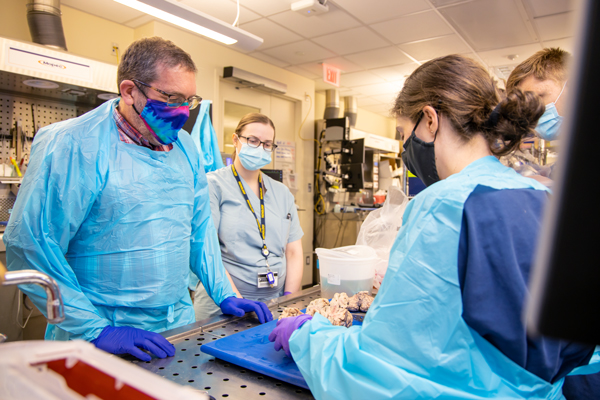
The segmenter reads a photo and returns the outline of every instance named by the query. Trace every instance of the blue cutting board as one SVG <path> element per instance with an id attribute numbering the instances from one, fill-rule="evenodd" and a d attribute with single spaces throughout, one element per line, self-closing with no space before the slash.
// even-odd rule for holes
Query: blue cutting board
<path id="1" fill-rule="evenodd" d="M 309 388 L 293 359 L 285 355 L 285 351 L 275 351 L 273 343 L 268 341 L 268 336 L 276 326 L 277 320 L 269 322 L 202 345 L 201 351 L 245 368 L 307 389 Z M 362 325 L 362 321 L 355 320 L 352 325 Z"/>

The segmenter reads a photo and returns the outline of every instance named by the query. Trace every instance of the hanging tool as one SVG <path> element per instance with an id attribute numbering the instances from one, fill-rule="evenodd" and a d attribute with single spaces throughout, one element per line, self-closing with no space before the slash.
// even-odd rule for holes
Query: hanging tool
<path id="1" fill-rule="evenodd" d="M 16 161 L 11 157 L 9 157 L 11 162 L 13 165 L 16 171 L 18 176 L 21 177 L 22 177 L 22 174 Z"/>

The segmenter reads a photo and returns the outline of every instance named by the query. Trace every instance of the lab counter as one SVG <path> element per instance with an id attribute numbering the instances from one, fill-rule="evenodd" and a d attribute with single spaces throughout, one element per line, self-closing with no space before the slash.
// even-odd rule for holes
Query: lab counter
<path id="1" fill-rule="evenodd" d="M 309 390 L 254 372 L 216 358 L 200 351 L 202 345 L 259 325 L 258 319 L 253 314 L 242 317 L 228 317 L 223 315 L 161 333 L 176 347 L 176 356 L 163 359 L 153 358 L 149 363 L 128 357 L 124 359 L 181 385 L 187 385 L 199 390 L 204 390 L 215 399 L 230 398 L 247 400 L 258 399 L 314 399 Z M 292 295 L 284 296 L 270 301 L 267 305 L 276 319 L 285 307 L 295 307 L 303 309 L 313 300 L 320 297 L 320 287 L 316 286 Z"/>

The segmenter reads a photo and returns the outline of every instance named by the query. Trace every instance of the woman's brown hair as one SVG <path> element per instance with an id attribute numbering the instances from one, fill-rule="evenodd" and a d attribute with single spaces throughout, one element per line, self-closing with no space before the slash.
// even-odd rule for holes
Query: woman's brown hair
<path id="1" fill-rule="evenodd" d="M 479 134 L 485 137 L 492 153 L 498 156 L 504 155 L 516 149 L 523 138 L 532 132 L 543 113 L 545 108 L 537 96 L 531 92 L 522 92 L 517 90 L 502 98 L 494 80 L 482 66 L 473 60 L 459 55 L 450 55 L 432 60 L 420 66 L 410 75 L 396 99 L 392 111 L 394 115 L 408 118 L 415 123 L 425 106 L 431 106 L 441 115 L 448 118 L 454 130 L 466 141 Z"/>
<path id="2" fill-rule="evenodd" d="M 237 126 L 234 132 L 239 138 L 243 131 L 246 126 L 253 123 L 259 123 L 273 127 L 274 132 L 273 143 L 275 140 L 276 132 L 274 124 L 270 118 L 263 114 L 257 113 L 249 113 L 244 116 L 240 121 Z M 236 157 L 236 152 L 235 147 L 231 157 L 234 162 Z"/>

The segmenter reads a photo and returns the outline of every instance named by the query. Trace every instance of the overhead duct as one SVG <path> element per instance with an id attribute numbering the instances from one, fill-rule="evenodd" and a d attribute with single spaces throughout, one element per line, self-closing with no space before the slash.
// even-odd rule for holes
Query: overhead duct
<path id="1" fill-rule="evenodd" d="M 33 42 L 53 48 L 58 49 L 67 50 L 66 42 L 62 24 L 60 6 L 60 0 L 32 0 L 27 5 L 27 19 L 30 32 Z"/>
<path id="2" fill-rule="evenodd" d="M 246 71 L 240 69 L 236 67 L 224 67 L 223 78 L 225 80 L 231 81 L 242 86 L 238 88 L 253 88 L 271 93 L 284 94 L 287 92 L 287 85 L 283 83 Z"/>
<path id="3" fill-rule="evenodd" d="M 348 118 L 350 127 L 355 127 L 357 119 L 357 98 L 354 96 L 345 96 L 344 99 L 344 116 Z"/>
<path id="4" fill-rule="evenodd" d="M 324 114 L 324 119 L 331 119 L 338 118 L 340 108 L 339 103 L 339 93 L 337 89 L 327 89 L 326 92 L 326 106 Z"/>

